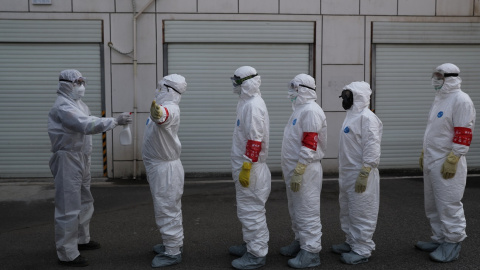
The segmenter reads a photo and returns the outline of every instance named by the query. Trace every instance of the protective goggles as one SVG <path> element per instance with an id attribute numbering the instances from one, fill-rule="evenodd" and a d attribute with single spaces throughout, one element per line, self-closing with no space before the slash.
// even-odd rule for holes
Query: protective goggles
<path id="1" fill-rule="evenodd" d="M 235 75 L 232 77 L 231 78 L 232 82 L 234 86 L 238 86 L 242 84 L 243 82 L 247 80 L 255 77 L 258 76 L 258 72 L 257 74 L 251 75 L 243 78 L 239 78 L 241 77 Z"/>
<path id="2" fill-rule="evenodd" d="M 444 71 L 438 70 L 436 71 L 434 71 L 432 75 L 432 78 L 436 80 L 442 80 L 447 77 L 456 77 L 460 74 L 456 73 L 445 73 Z"/>
<path id="3" fill-rule="evenodd" d="M 167 90 L 168 92 L 170 88 L 171 89 L 175 91 L 176 92 L 181 95 L 181 93 L 173 87 L 166 84 L 163 85 L 167 88 Z"/>
<path id="4" fill-rule="evenodd" d="M 64 79 L 59 79 L 59 81 L 63 81 L 72 83 L 72 84 L 80 86 L 81 85 L 86 86 L 87 84 L 87 79 L 84 77 L 80 77 L 74 81 L 72 81 Z"/>
<path id="5" fill-rule="evenodd" d="M 351 90 L 347 89 L 345 89 L 345 91 L 344 89 L 339 97 L 340 98 L 344 99 L 345 100 L 353 99 L 353 94 Z"/>

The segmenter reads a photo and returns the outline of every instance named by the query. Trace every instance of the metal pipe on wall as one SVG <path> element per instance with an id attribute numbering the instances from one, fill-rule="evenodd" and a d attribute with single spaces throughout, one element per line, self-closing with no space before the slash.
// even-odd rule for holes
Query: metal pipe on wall
<path id="1" fill-rule="evenodd" d="M 144 12 L 146 8 L 152 4 L 156 0 L 150 0 L 139 12 L 134 15 L 133 22 L 133 55 L 134 89 L 134 98 L 133 103 L 134 107 L 133 132 L 133 179 L 136 179 L 137 173 L 137 131 L 137 112 L 138 108 L 137 103 L 137 18 Z"/>

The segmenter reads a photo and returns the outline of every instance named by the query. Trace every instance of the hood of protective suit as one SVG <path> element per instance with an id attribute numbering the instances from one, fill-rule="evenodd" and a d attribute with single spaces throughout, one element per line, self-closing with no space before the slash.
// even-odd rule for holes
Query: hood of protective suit
<path id="1" fill-rule="evenodd" d="M 316 88 L 315 82 L 315 79 L 309 75 L 305 74 L 300 74 L 294 77 L 294 79 L 290 81 L 289 86 L 289 90 L 292 91 L 297 91 L 298 94 L 296 99 L 293 104 L 295 105 L 299 105 L 304 104 L 311 100 L 316 101 L 317 97 L 316 91 L 313 90 L 306 87 L 303 87 L 307 86 L 314 89 Z M 299 85 L 305 85 L 301 86 Z"/>
<path id="2" fill-rule="evenodd" d="M 241 90 L 240 97 L 244 99 L 259 95 L 261 95 L 259 87 L 260 87 L 261 83 L 261 78 L 259 75 L 244 81 L 241 86 Z M 244 78 L 248 76 L 257 74 L 257 72 L 255 68 L 248 66 L 244 66 L 239 68 L 234 72 L 234 75 L 240 77 L 240 78 Z"/>
<path id="3" fill-rule="evenodd" d="M 462 80 L 461 77 L 457 76 L 458 77 L 446 77 L 444 81 L 444 83 L 442 87 L 438 92 L 439 93 L 448 93 L 454 90 L 460 89 Z M 436 68 L 437 71 L 442 71 L 445 73 L 456 73 L 460 74 L 460 70 L 456 65 L 449 63 L 444 63 Z"/>
<path id="4" fill-rule="evenodd" d="M 351 90 L 353 95 L 353 104 L 351 108 L 346 111 L 348 112 L 350 111 L 355 112 L 359 112 L 363 110 L 365 108 L 369 106 L 370 102 L 370 98 L 372 91 L 370 88 L 370 85 L 366 82 L 363 81 L 359 82 L 353 82 L 343 88 L 343 90 Z"/>
<path id="5" fill-rule="evenodd" d="M 61 94 L 71 99 L 76 100 L 80 99 L 80 97 L 74 93 L 74 88 L 73 83 L 70 83 L 75 81 L 79 78 L 83 76 L 82 75 L 78 70 L 71 69 L 67 70 L 62 70 L 59 76 L 59 80 L 66 80 L 71 81 L 71 82 L 63 81 L 59 81 L 57 93 Z"/>
<path id="6" fill-rule="evenodd" d="M 171 74 L 166 76 L 158 82 L 158 85 L 155 93 L 155 97 L 156 103 L 161 105 L 170 104 L 176 104 L 178 105 L 181 99 L 181 95 L 186 91 L 187 84 L 185 79 L 183 76 L 176 74 Z M 171 89 L 174 88 L 175 90 Z"/>

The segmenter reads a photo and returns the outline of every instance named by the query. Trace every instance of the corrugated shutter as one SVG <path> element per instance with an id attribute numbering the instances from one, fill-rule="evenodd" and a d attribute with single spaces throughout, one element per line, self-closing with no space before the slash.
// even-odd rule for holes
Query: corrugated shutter
<path id="1" fill-rule="evenodd" d="M 373 22 L 373 37 L 372 41 L 377 44 L 382 43 L 396 43 L 443 44 L 467 44 L 480 43 L 480 23 L 441 23 L 409 22 Z"/>
<path id="2" fill-rule="evenodd" d="M 422 147 L 426 124 L 430 107 L 434 99 L 435 93 L 430 80 L 433 68 L 443 63 L 450 62 L 456 64 L 461 69 L 462 90 L 469 94 L 477 108 L 477 123 L 474 133 L 473 142 L 467 155 L 467 160 L 470 168 L 480 166 L 480 127 L 478 123 L 480 108 L 480 93 L 478 89 L 480 84 L 480 47 L 472 45 L 391 45 L 382 44 L 376 45 L 375 78 L 375 108 L 377 114 L 384 124 L 382 146 L 382 153 L 380 165 L 383 168 L 407 168 L 418 167 L 418 160 Z"/>
<path id="3" fill-rule="evenodd" d="M 65 42 L 72 43 L 76 42 L 85 43 L 102 43 L 102 21 L 98 20 L 0 20 L 0 42 L 56 42 Z"/>
<path id="4" fill-rule="evenodd" d="M 59 72 L 64 69 L 73 68 L 80 70 L 84 76 L 88 78 L 87 91 L 84 100 L 91 110 L 93 115 L 101 116 L 101 79 L 100 48 L 99 44 L 59 44 L 37 43 L 0 43 L 0 142 L 0 177 L 52 177 L 48 163 L 51 155 L 49 138 L 47 132 L 47 125 L 48 113 L 56 98 L 56 93 Z M 100 135 L 93 135 L 94 150 L 92 156 L 92 176 L 97 177 L 102 176 L 102 147 Z M 68 37 L 75 37 L 73 29 Z"/>
<path id="5" fill-rule="evenodd" d="M 177 42 L 214 43 L 238 43 L 310 43 L 314 42 L 314 22 L 288 22 L 256 21 L 165 21 L 165 43 Z"/>
<path id="6" fill-rule="evenodd" d="M 182 145 L 182 153 L 181 158 L 186 172 L 231 172 L 230 157 L 233 131 L 236 119 L 236 107 L 238 100 L 238 96 L 232 93 L 232 84 L 230 78 L 237 67 L 248 65 L 255 67 L 260 75 L 262 82 L 260 89 L 269 111 L 270 121 L 270 141 L 268 165 L 271 171 L 280 171 L 280 158 L 281 144 L 284 128 L 292 111 L 290 102 L 287 98 L 287 84 L 296 74 L 309 72 L 309 44 L 168 44 L 168 72 L 182 74 L 187 78 L 188 87 L 180 104 L 182 114 L 179 135 Z"/>

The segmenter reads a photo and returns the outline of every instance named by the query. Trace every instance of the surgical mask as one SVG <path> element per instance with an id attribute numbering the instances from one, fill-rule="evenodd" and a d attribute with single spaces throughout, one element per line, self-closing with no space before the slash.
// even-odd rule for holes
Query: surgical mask
<path id="1" fill-rule="evenodd" d="M 444 80 L 442 79 L 439 80 L 439 79 L 432 78 L 432 86 L 433 86 L 436 91 L 437 89 L 437 91 L 441 89 L 444 83 Z"/>
<path id="2" fill-rule="evenodd" d="M 352 107 L 353 103 L 353 94 L 351 90 L 346 89 L 345 91 L 344 89 L 339 97 L 340 98 L 342 98 L 342 107 L 346 110 L 350 109 Z"/>
<path id="3" fill-rule="evenodd" d="M 76 85 L 73 87 L 72 96 L 73 94 L 73 99 L 77 100 L 84 96 L 85 92 L 85 86 L 82 84 L 78 85 Z"/>
<path id="4" fill-rule="evenodd" d="M 295 102 L 298 96 L 298 92 L 295 90 L 289 89 L 288 92 L 288 97 L 292 103 L 296 103 Z"/>
<path id="5" fill-rule="evenodd" d="M 233 93 L 236 94 L 240 95 L 241 93 L 241 85 L 236 85 L 238 86 L 234 86 L 233 89 Z"/>

